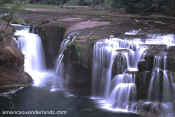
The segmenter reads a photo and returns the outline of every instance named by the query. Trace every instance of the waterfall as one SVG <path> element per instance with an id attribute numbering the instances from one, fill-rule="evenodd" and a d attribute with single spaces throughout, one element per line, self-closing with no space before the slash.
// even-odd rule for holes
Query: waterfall
<path id="1" fill-rule="evenodd" d="M 14 25 L 12 26 L 17 26 L 21 28 L 15 32 L 15 36 L 17 36 L 18 43 L 18 47 L 22 52 L 24 55 L 24 70 L 33 78 L 34 82 L 34 84 L 32 85 L 39 87 L 47 86 L 48 82 L 49 83 L 51 84 L 50 88 L 51 92 L 53 90 L 55 90 L 55 88 L 61 88 L 61 80 L 58 78 L 57 77 L 53 70 L 47 70 L 46 68 L 44 56 L 43 51 L 42 42 L 39 36 L 36 34 L 30 32 L 30 27 L 26 26 L 18 25 Z"/>
<path id="2" fill-rule="evenodd" d="M 168 76 L 168 71 L 166 70 L 167 56 L 155 56 L 154 59 L 153 69 L 152 73 L 152 77 L 150 83 L 148 95 L 148 99 L 152 101 L 152 100 L 155 101 L 159 101 L 164 102 L 169 101 L 173 101 L 174 95 L 172 92 L 173 90 L 173 85 L 171 80 L 172 74 L 169 74 Z"/>
<path id="3" fill-rule="evenodd" d="M 93 96 L 102 96 L 104 93 L 105 90 L 105 97 L 109 96 L 109 88 L 111 80 L 111 75 L 113 62 L 115 61 L 116 56 L 120 55 L 124 56 L 126 60 L 125 62 L 127 65 L 127 70 L 125 71 L 138 71 L 138 62 L 143 58 L 142 56 L 144 53 L 146 49 L 145 47 L 141 48 L 139 48 L 139 43 L 141 43 L 141 40 L 134 40 L 136 41 L 130 40 L 125 40 L 119 39 L 113 38 L 115 39 L 107 39 L 101 40 L 96 43 L 94 47 L 93 58 L 93 75 L 92 73 L 93 81 L 93 89 L 92 87 Z M 100 85 L 96 85 L 96 82 L 100 83 L 98 84 Z M 104 86 L 105 84 L 105 88 Z"/>
<path id="4" fill-rule="evenodd" d="M 137 97 L 136 76 L 138 72 L 138 65 L 140 61 L 145 61 L 144 57 L 149 49 L 153 46 L 157 46 L 164 45 L 167 49 L 172 46 L 175 46 L 175 42 L 174 35 L 170 34 L 166 35 L 148 35 L 148 39 L 123 39 L 115 38 L 103 39 L 98 41 L 94 44 L 93 53 L 92 77 L 92 99 L 95 99 L 99 105 L 100 108 L 102 108 L 113 111 L 134 112 L 138 111 L 136 106 L 137 101 Z M 172 92 L 175 86 L 173 82 L 173 74 L 167 70 L 167 57 L 165 53 L 163 56 L 154 56 L 154 63 L 149 85 L 148 98 L 152 101 L 162 102 L 162 108 L 166 108 L 165 103 L 168 102 L 173 101 L 174 95 Z M 130 35 L 130 33 L 139 33 L 137 32 L 130 32 L 126 35 Z M 169 109 L 172 110 L 174 109 Z"/>
<path id="5" fill-rule="evenodd" d="M 113 89 L 109 98 L 110 103 L 111 103 L 114 108 L 116 107 L 129 110 L 129 107 L 128 107 L 131 100 L 134 101 L 136 97 L 136 91 L 135 78 L 135 74 L 124 73 L 124 74 L 117 75 L 114 77 L 115 83 L 115 88 Z"/>
<path id="6" fill-rule="evenodd" d="M 158 56 L 157 55 L 154 59 L 153 69 L 152 76 L 150 83 L 149 92 L 148 93 L 148 97 L 149 99 L 153 99 L 154 98 L 156 100 L 160 99 L 160 95 L 161 91 L 160 86 L 160 81 L 161 77 L 160 74 L 161 76 L 160 71 L 161 73 L 160 69 L 161 65 L 161 61 L 162 57 Z M 154 89 L 157 89 L 156 94 L 154 91 L 153 93 Z"/>
<path id="7" fill-rule="evenodd" d="M 64 53 L 67 48 L 69 44 L 73 43 L 73 42 L 76 38 L 78 34 L 76 33 L 71 33 L 67 36 L 68 37 L 64 39 L 61 43 L 60 48 L 58 54 L 56 66 L 56 73 L 59 78 L 62 79 L 63 79 L 63 78 L 64 76 L 64 64 L 63 59 L 64 57 Z M 65 81 L 63 80 L 62 80 L 62 84 L 65 84 L 63 82 Z"/>
<path id="8" fill-rule="evenodd" d="M 35 71 L 42 71 L 46 69 L 45 66 L 45 62 L 43 58 L 44 58 L 43 54 L 43 50 L 40 37 L 38 35 L 31 33 L 30 34 L 28 29 L 24 30 L 16 31 L 15 35 L 18 36 L 19 36 L 18 41 L 18 48 L 20 48 L 22 52 L 25 56 L 25 62 L 24 67 L 25 65 L 25 71 L 26 71 L 30 72 L 34 70 Z"/>
<path id="9" fill-rule="evenodd" d="M 58 53 L 59 53 L 57 60 L 56 72 L 58 73 L 60 69 L 61 70 L 60 68 L 62 68 L 62 64 L 61 66 L 63 59 L 64 55 L 64 51 L 67 49 L 67 45 L 72 42 L 71 37 L 72 36 L 68 36 L 68 37 L 64 39 L 61 43 L 60 48 Z"/>
<path id="10" fill-rule="evenodd" d="M 116 38 L 112 38 L 110 39 L 106 39 L 98 41 L 94 46 L 93 59 L 93 72 L 92 76 L 93 80 L 92 95 L 95 97 L 101 97 L 110 105 L 110 108 L 116 109 L 123 109 L 125 111 L 129 111 L 130 109 L 131 103 L 135 100 L 136 96 L 136 95 L 135 72 L 138 71 L 138 62 L 142 60 L 143 58 L 144 52 L 145 52 L 147 48 L 143 46 L 141 49 L 139 45 L 143 42 L 140 40 L 124 40 Z M 118 63 L 124 63 L 123 65 L 119 66 L 118 65 L 118 69 L 125 69 L 124 65 L 127 65 L 126 69 L 120 74 L 117 75 L 117 74 L 113 77 L 112 75 L 113 65 L 115 61 Z M 109 108 L 109 107 L 103 107 L 105 108 Z M 98 86 L 97 84 L 98 81 Z"/>

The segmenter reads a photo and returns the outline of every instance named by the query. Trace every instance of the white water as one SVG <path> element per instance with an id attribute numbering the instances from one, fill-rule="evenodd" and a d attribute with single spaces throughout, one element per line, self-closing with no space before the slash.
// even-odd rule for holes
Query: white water
<path id="1" fill-rule="evenodd" d="M 96 100 L 100 107 L 109 110 L 113 111 L 132 112 L 136 112 L 134 105 L 136 105 L 136 101 L 137 89 L 135 81 L 135 74 L 138 70 L 138 64 L 140 61 L 144 61 L 144 57 L 146 54 L 149 47 L 153 45 L 156 46 L 164 45 L 168 48 L 171 46 L 175 46 L 175 39 L 173 34 L 169 34 L 167 35 L 148 35 L 148 39 L 125 39 L 113 38 L 105 39 L 97 41 L 95 45 L 94 44 L 93 55 L 92 78 L 92 97 Z M 171 86 L 168 71 L 164 68 L 166 68 L 166 57 L 161 58 L 164 64 L 162 72 L 163 74 L 163 92 L 159 92 L 159 87 L 160 83 L 158 79 L 160 75 L 160 71 L 159 67 L 160 67 L 159 57 L 155 57 L 154 65 L 154 69 L 152 75 L 150 83 L 149 94 L 149 98 L 153 98 L 160 100 L 159 94 L 162 94 L 162 100 L 168 100 L 168 98 L 172 96 L 170 88 Z M 116 70 L 122 71 L 122 73 L 113 75 L 113 67 L 114 61 L 118 65 Z M 129 35 L 136 35 L 139 31 L 132 31 L 125 34 Z M 127 64 L 127 68 L 124 68 L 125 64 Z M 155 84 L 158 86 L 153 86 Z M 172 79 L 172 75 L 170 78 Z"/>
<path id="2" fill-rule="evenodd" d="M 129 111 L 132 109 L 130 107 L 131 101 L 134 101 L 136 96 L 136 92 L 135 77 L 134 73 L 127 73 L 127 71 L 133 72 L 138 71 L 138 62 L 144 57 L 142 56 L 147 48 L 146 47 L 140 48 L 139 49 L 139 44 L 141 44 L 141 40 L 132 41 L 134 40 L 125 40 L 114 38 L 110 39 L 107 39 L 101 40 L 96 43 L 94 47 L 93 64 L 93 86 L 92 90 L 93 96 L 98 97 L 104 97 L 104 102 L 108 103 L 106 104 L 100 102 L 103 100 L 99 100 L 100 106 L 107 109 L 111 108 L 111 110 L 115 109 L 124 111 L 125 112 Z M 123 62 L 120 60 L 123 60 L 125 65 L 126 63 L 127 65 L 126 71 L 125 69 L 122 74 L 117 75 L 114 77 L 112 77 L 112 67 L 115 60 L 119 63 Z M 121 56 L 126 59 L 118 59 L 122 57 L 118 57 Z M 122 67 L 124 65 L 121 65 L 121 69 Z M 97 84 L 98 81 L 98 86 Z"/>
<path id="3" fill-rule="evenodd" d="M 25 60 L 24 61 L 24 70 L 32 77 L 34 81 L 33 85 L 37 87 L 42 87 L 47 86 L 48 82 L 51 84 L 50 90 L 52 91 L 56 89 L 54 88 L 61 88 L 61 80 L 57 78 L 56 74 L 54 71 L 46 69 L 44 57 L 42 43 L 40 38 L 37 34 L 31 33 L 30 34 L 29 27 L 24 27 L 23 25 L 23 29 L 15 31 L 15 36 L 19 37 L 18 38 L 18 46 L 24 55 Z"/>
<path id="4" fill-rule="evenodd" d="M 126 109 L 129 110 L 129 101 L 134 101 L 134 100 L 136 97 L 136 90 L 135 79 L 134 74 L 130 74 L 126 73 L 125 74 L 117 75 L 114 77 L 115 83 L 115 88 L 113 89 L 109 98 L 109 100 L 112 105 L 112 107 L 117 107 L 122 109 Z"/>
<path id="5" fill-rule="evenodd" d="M 155 56 L 154 60 L 152 76 L 150 83 L 148 95 L 148 99 L 151 101 L 155 101 L 168 102 L 173 101 L 174 96 L 173 89 L 173 82 L 171 80 L 172 76 L 173 78 L 172 74 L 168 74 L 168 71 L 166 70 L 167 56 Z"/>
<path id="6" fill-rule="evenodd" d="M 62 71 L 63 67 L 62 69 L 63 65 L 62 66 L 63 62 L 64 52 L 67 48 L 68 43 L 71 43 L 71 40 L 69 38 L 65 38 L 67 39 L 64 39 L 61 43 L 59 51 L 59 54 L 57 60 L 56 72 L 59 74 L 59 71 Z"/>
<path id="7" fill-rule="evenodd" d="M 56 66 L 56 73 L 57 75 L 60 79 L 64 79 L 64 64 L 63 60 L 64 56 L 64 53 L 67 48 L 68 45 L 72 43 L 74 43 L 72 42 L 76 39 L 77 35 L 76 33 L 72 33 L 68 35 L 67 38 L 64 39 L 61 43 L 60 48 L 58 54 L 58 56 Z M 63 88 L 64 81 L 65 80 L 62 80 L 62 86 Z"/>

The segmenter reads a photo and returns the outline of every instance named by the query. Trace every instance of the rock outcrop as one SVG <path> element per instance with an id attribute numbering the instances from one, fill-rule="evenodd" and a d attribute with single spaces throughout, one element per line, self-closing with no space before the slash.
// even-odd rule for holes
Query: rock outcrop
<path id="1" fill-rule="evenodd" d="M 32 78 L 26 73 L 24 71 L 24 57 L 23 55 L 17 47 L 15 40 L 13 38 L 13 33 L 14 31 L 12 27 L 10 27 L 4 28 L 6 27 L 5 25 L 1 25 L 0 30 L 2 35 L 2 39 L 0 42 L 0 92 L 8 91 L 10 89 L 15 89 L 21 87 L 29 86 L 32 82 Z"/>
<path id="2" fill-rule="evenodd" d="M 39 34 L 42 40 L 44 51 L 46 64 L 47 68 L 52 69 L 55 67 L 56 59 L 58 55 L 59 46 L 61 43 L 64 37 L 65 32 L 65 28 L 63 28 L 63 27 L 52 24 L 48 25 L 50 24 L 47 24 L 39 26 L 34 29 L 37 34 Z"/>

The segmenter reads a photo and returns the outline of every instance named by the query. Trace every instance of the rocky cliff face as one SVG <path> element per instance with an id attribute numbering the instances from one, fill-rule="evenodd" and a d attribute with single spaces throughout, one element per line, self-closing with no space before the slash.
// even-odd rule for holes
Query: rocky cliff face
<path id="1" fill-rule="evenodd" d="M 15 40 L 12 36 L 14 31 L 12 27 L 5 28 L 7 27 L 5 25 L 1 25 L 0 29 L 2 41 L 1 39 L 0 44 L 0 92 L 7 91 L 5 90 L 12 89 L 20 87 L 24 87 L 29 85 L 32 83 L 32 79 L 31 78 L 28 74 L 24 72 L 24 57 L 23 55 L 17 47 Z"/>
<path id="2" fill-rule="evenodd" d="M 63 40 L 65 32 L 65 28 L 63 28 L 63 27 L 52 24 L 48 25 L 50 24 L 44 24 L 46 25 L 42 25 L 38 27 L 37 27 L 34 29 L 37 34 L 39 34 L 42 40 L 43 45 L 44 49 L 45 59 L 47 68 L 52 69 L 55 67 L 56 59 L 58 55 L 59 45 L 60 45 L 62 40 Z"/>

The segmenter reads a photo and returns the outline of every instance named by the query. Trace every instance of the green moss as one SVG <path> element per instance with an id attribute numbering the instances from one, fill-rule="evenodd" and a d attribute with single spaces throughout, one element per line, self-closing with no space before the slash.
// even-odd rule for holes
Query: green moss
<path id="1" fill-rule="evenodd" d="M 89 40 L 98 40 L 100 38 L 97 36 L 93 36 L 89 38 L 91 39 Z"/>
<path id="2" fill-rule="evenodd" d="M 104 37 L 100 35 L 101 36 L 95 35 L 94 35 L 89 38 L 90 44 L 92 44 L 96 42 L 98 40 L 104 38 Z"/>
<path id="3" fill-rule="evenodd" d="M 77 37 L 76 40 L 81 40 L 81 38 L 79 37 Z"/>
<path id="4" fill-rule="evenodd" d="M 24 21 L 25 20 L 19 17 L 14 17 L 11 22 L 14 23 L 26 25 L 26 22 Z"/>
<path id="5" fill-rule="evenodd" d="M 73 42 L 69 42 L 67 45 L 67 48 L 71 47 L 73 44 Z"/>
<path id="6" fill-rule="evenodd" d="M 78 58 L 81 56 L 81 48 L 80 44 L 74 44 Z"/>

